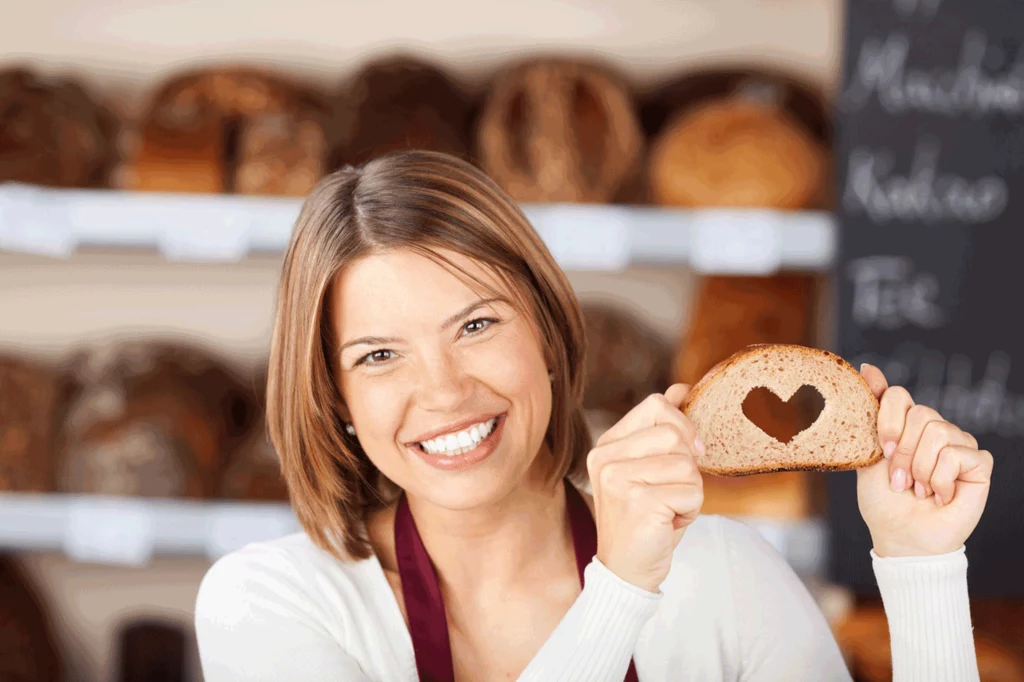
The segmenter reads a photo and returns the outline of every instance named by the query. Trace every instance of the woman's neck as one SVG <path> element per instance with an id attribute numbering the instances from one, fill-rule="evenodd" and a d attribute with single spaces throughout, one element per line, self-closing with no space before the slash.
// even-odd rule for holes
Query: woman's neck
<path id="1" fill-rule="evenodd" d="M 536 573 L 550 575 L 552 563 L 560 565 L 573 555 L 572 539 L 567 520 L 565 488 L 562 482 L 529 484 L 524 482 L 505 498 L 489 506 L 471 510 L 447 510 L 409 496 L 408 503 L 421 538 L 438 574 L 442 589 L 475 592 L 494 588 L 505 589 L 522 582 L 532 582 Z"/>

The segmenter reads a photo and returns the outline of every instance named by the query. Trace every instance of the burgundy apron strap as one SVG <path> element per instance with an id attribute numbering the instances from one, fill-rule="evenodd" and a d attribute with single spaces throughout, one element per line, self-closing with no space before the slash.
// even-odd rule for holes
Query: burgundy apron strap
<path id="1" fill-rule="evenodd" d="M 395 546 L 397 562 L 419 678 L 420 682 L 454 682 L 453 665 L 444 605 L 437 576 L 415 524 L 406 500 L 406 496 L 402 494 L 398 503 L 395 522 Z"/>
<path id="2" fill-rule="evenodd" d="M 397 561 L 418 674 L 420 682 L 454 682 L 454 673 L 444 605 L 437 576 L 415 524 L 404 494 L 399 499 L 395 522 L 395 541 Z M 582 587 L 585 568 L 596 554 L 597 548 L 596 526 L 590 511 L 582 497 L 570 482 L 566 480 L 567 506 L 579 578 Z M 638 682 L 634 664 L 631 659 L 624 682 Z"/>
<path id="3" fill-rule="evenodd" d="M 566 478 L 565 482 L 567 506 L 574 546 L 581 587 L 584 583 L 584 571 L 597 553 L 597 534 L 595 522 L 588 506 L 574 486 Z M 623 682 L 639 682 L 632 657 Z"/>

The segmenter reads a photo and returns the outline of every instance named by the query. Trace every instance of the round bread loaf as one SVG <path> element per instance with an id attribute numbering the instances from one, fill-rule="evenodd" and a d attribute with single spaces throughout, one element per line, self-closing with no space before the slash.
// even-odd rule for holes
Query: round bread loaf
<path id="1" fill-rule="evenodd" d="M 58 399 L 57 374 L 54 369 L 24 358 L 0 357 L 0 490 L 24 492 L 50 492 L 54 486 L 54 455 L 52 447 Z"/>
<path id="2" fill-rule="evenodd" d="M 707 68 L 683 74 L 647 92 L 642 98 L 639 106 L 642 125 L 648 137 L 657 137 L 667 124 L 689 108 L 704 102 L 729 97 L 741 97 L 769 104 L 788 113 L 821 145 L 830 148 L 832 140 L 832 116 L 829 103 L 821 88 L 791 73 L 759 66 L 748 68 Z"/>
<path id="3" fill-rule="evenodd" d="M 606 69 L 590 63 L 564 60 L 535 60 L 504 71 L 493 82 L 478 122 L 477 147 L 482 168 L 515 200 L 526 202 L 583 202 L 608 203 L 638 170 L 644 142 L 631 93 L 619 78 Z"/>
<path id="4" fill-rule="evenodd" d="M 256 411 L 242 381 L 213 355 L 196 346 L 166 342 L 133 341 L 113 344 L 79 352 L 71 361 L 65 379 L 71 396 L 58 442 L 58 489 L 64 492 L 166 497 L 209 497 L 215 493 L 223 467 L 224 456 L 252 426 Z"/>
<path id="5" fill-rule="evenodd" d="M 375 60 L 361 70 L 337 100 L 335 124 L 340 139 L 331 167 L 362 164 L 374 157 L 396 150 L 421 149 L 448 153 L 468 160 L 471 155 L 475 103 L 469 94 L 437 67 L 415 58 L 401 56 Z"/>
<path id="6" fill-rule="evenodd" d="M 728 476 L 795 470 L 839 471 L 856 469 L 875 463 L 883 457 L 877 436 L 878 402 L 860 373 L 842 358 L 827 351 L 789 344 L 760 344 L 740 351 L 715 367 L 693 387 L 682 408 L 693 424 L 707 451 L 695 459 L 703 472 Z M 823 399 L 823 409 L 813 422 L 786 442 L 774 438 L 754 424 L 743 411 L 743 404 L 753 389 L 766 388 L 783 403 L 789 401 L 803 386 L 811 386 Z"/>
<path id="7" fill-rule="evenodd" d="M 0 69 L 0 182 L 10 181 L 65 188 L 107 188 L 117 159 L 116 144 L 118 120 L 106 106 L 88 94 L 83 86 L 74 79 L 46 79 L 25 68 Z"/>
<path id="8" fill-rule="evenodd" d="M 305 196 L 325 173 L 329 150 L 326 126 L 330 111 L 324 98 L 302 86 L 262 70 L 243 68 L 197 70 L 173 78 L 157 90 L 135 132 L 131 150 L 120 174 L 123 188 L 139 190 Z"/>
<path id="9" fill-rule="evenodd" d="M 7 682 L 61 682 L 64 678 L 64 667 L 52 625 L 52 621 L 42 600 L 24 572 L 13 557 L 0 555 L 0 680 Z"/>
<path id="10" fill-rule="evenodd" d="M 827 171 L 827 155 L 823 147 L 789 114 L 776 106 L 742 98 L 730 97 L 703 103 L 687 110 L 670 122 L 652 145 L 649 174 L 652 198 L 659 204 L 681 206 L 772 207 L 782 209 L 797 209 L 809 206 L 821 192 L 821 185 Z"/>
<path id="11" fill-rule="evenodd" d="M 650 394 L 664 392 L 670 383 L 671 354 L 669 345 L 634 315 L 619 307 L 607 304 L 583 303 L 583 309 L 587 347 L 586 358 L 586 386 L 584 394 L 584 409 L 598 411 L 620 418 Z"/>

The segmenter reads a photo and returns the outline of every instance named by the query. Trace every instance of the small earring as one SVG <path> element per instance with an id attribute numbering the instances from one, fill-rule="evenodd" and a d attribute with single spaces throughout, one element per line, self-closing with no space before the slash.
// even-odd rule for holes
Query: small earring
<path id="1" fill-rule="evenodd" d="M 549 377 L 549 381 L 553 381 L 554 377 L 554 375 L 553 371 L 549 371 L 548 375 Z"/>
<path id="2" fill-rule="evenodd" d="M 345 424 L 345 429 L 348 434 L 354 436 L 356 432 L 353 424 L 349 423 Z"/>

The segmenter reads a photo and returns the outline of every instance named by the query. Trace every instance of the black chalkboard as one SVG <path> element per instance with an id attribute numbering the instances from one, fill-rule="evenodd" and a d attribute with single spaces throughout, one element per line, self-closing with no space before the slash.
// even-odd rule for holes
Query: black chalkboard
<path id="1" fill-rule="evenodd" d="M 890 383 L 906 386 L 918 403 L 928 404 L 976 438 L 996 458 L 993 484 L 983 520 L 967 543 L 971 595 L 1024 595 L 1024 49 L 1024 3 L 1017 0 L 846 0 L 842 93 L 837 98 L 836 149 L 840 236 L 835 276 L 838 284 L 838 352 L 857 366 L 865 360 L 881 367 Z M 860 592 L 876 592 L 869 556 L 870 540 L 857 508 L 855 473 L 828 475 L 831 578 Z"/>

